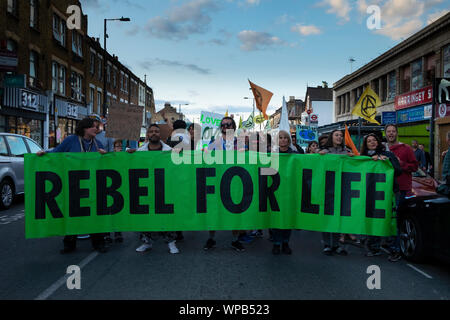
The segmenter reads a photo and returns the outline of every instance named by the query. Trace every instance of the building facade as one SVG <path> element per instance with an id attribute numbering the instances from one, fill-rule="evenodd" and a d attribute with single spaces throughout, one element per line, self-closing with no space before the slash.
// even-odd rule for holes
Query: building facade
<path id="1" fill-rule="evenodd" d="M 444 116 L 438 119 L 431 119 L 433 109 L 439 108 L 434 104 L 433 85 L 435 78 L 450 77 L 450 72 L 450 12 L 351 74 L 344 77 L 334 84 L 334 122 L 341 122 L 358 119 L 350 113 L 368 84 L 378 95 L 383 104 L 377 110 L 377 121 L 383 124 L 390 123 L 396 123 L 399 128 L 399 138 L 401 142 L 410 144 L 413 138 L 424 144 L 426 150 L 435 155 L 433 161 L 438 165 L 442 160 L 438 157 L 446 148 L 446 144 L 441 137 L 441 131 L 449 131 L 450 117 L 444 111 Z M 432 140 L 429 138 L 432 124 L 435 133 Z M 440 172 L 440 166 L 434 166 L 436 177 Z M 430 150 L 431 143 L 434 142 L 435 149 Z"/>

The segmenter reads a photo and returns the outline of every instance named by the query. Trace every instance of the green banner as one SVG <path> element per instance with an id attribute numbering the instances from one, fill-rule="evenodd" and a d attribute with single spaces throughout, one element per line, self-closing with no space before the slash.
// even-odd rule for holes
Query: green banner
<path id="1" fill-rule="evenodd" d="M 320 155 L 274 154 L 270 155 L 251 152 L 206 152 L 196 151 L 179 154 L 168 152 L 111 153 L 104 155 L 97 153 L 59 153 L 47 154 L 41 157 L 31 154 L 25 154 L 25 182 L 26 238 L 32 238 L 120 231 L 191 231 L 214 230 L 249 230 L 273 228 L 306 230 L 387 236 L 396 234 L 395 220 L 392 216 L 393 192 L 393 169 L 389 161 L 374 161 L 366 157 L 351 157 L 336 155 Z"/>

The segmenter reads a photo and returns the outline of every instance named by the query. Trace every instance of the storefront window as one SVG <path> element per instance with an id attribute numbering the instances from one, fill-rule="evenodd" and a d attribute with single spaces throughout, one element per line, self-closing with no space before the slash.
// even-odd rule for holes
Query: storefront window
<path id="1" fill-rule="evenodd" d="M 42 121 L 33 119 L 17 117 L 12 117 L 8 117 L 7 124 L 8 122 L 8 132 L 10 133 L 23 135 L 28 137 L 34 140 L 41 145 L 43 144 L 42 135 L 42 127 L 43 129 Z"/>
<path id="2" fill-rule="evenodd" d="M 69 119 L 65 118 L 59 118 L 58 121 L 58 127 L 56 133 L 56 140 L 57 144 L 59 144 L 66 138 L 70 135 L 71 135 L 75 134 L 76 124 L 76 120 Z"/>
<path id="3" fill-rule="evenodd" d="M 422 59 L 417 60 L 411 64 L 411 70 L 412 75 L 411 80 L 412 80 L 411 87 L 411 91 L 413 91 L 419 89 L 423 87 L 423 83 L 422 64 Z"/>
<path id="4" fill-rule="evenodd" d="M 446 78 L 450 77 L 450 45 L 447 45 L 443 50 L 443 55 L 444 77 Z"/>

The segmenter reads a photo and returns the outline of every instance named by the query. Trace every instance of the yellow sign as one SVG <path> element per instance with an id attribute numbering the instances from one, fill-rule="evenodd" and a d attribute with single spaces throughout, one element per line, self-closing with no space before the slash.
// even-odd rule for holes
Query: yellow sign
<path id="1" fill-rule="evenodd" d="M 373 91 L 369 84 L 366 88 L 359 100 L 353 109 L 352 114 L 357 115 L 360 117 L 365 119 L 370 122 L 380 125 L 381 124 L 377 121 L 375 119 L 377 112 L 377 107 L 381 106 L 381 101 L 377 94 Z"/>

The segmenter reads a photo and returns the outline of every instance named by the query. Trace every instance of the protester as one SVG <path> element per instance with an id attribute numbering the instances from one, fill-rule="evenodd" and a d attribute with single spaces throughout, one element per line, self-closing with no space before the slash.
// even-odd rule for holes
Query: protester
<path id="1" fill-rule="evenodd" d="M 323 147 L 323 149 L 318 152 L 322 155 L 329 154 L 337 154 L 349 156 L 353 156 L 351 150 L 346 147 L 344 141 L 344 135 L 342 131 L 338 130 L 334 130 L 330 135 L 326 143 Z M 333 233 L 323 232 L 322 235 L 324 247 L 323 252 L 326 255 L 332 255 L 333 252 L 339 255 L 347 255 L 348 253 L 345 247 L 341 245 L 343 241 L 339 241 L 339 233 Z M 340 191 L 345 193 L 345 190 Z M 319 139 L 319 145 L 321 140 Z"/>
<path id="2" fill-rule="evenodd" d="M 113 151 L 116 152 L 121 152 L 123 151 L 123 147 L 122 140 L 118 139 L 117 139 L 113 141 Z M 121 232 L 115 232 L 114 235 L 114 241 L 117 243 L 122 243 L 123 241 L 123 236 Z M 106 244 L 107 243 L 112 243 L 112 241 L 110 233 L 107 233 L 105 237 Z"/>
<path id="3" fill-rule="evenodd" d="M 200 142 L 201 136 L 201 127 L 200 125 L 192 122 L 188 128 L 188 132 L 190 137 L 191 145 L 191 150 L 196 150 L 197 144 L 199 140 Z"/>
<path id="4" fill-rule="evenodd" d="M 289 255 L 293 253 L 289 245 L 289 241 L 291 236 L 292 230 L 290 229 L 272 229 L 273 245 L 272 252 L 274 255 L 278 255 L 282 252 Z M 278 151 L 280 153 L 297 154 L 298 152 L 291 148 L 292 141 L 290 136 L 288 132 L 281 130 L 278 135 L 279 142 L 279 146 Z"/>
<path id="5" fill-rule="evenodd" d="M 325 146 L 326 146 L 328 139 L 328 135 L 326 134 L 321 135 L 318 139 L 319 149 L 320 150 L 322 150 L 326 148 Z"/>
<path id="6" fill-rule="evenodd" d="M 394 168 L 394 176 L 397 177 L 402 173 L 399 160 L 397 158 L 392 152 L 386 151 L 385 147 L 382 143 L 377 135 L 372 133 L 364 137 L 363 142 L 361 149 L 360 156 L 367 156 L 371 157 L 375 161 L 385 161 L 389 160 Z M 365 255 L 369 257 L 381 255 L 381 237 L 373 236 L 369 236 L 366 245 L 368 251 Z M 395 194 L 399 192 L 399 188 L 398 184 L 394 180 L 393 190 Z"/>
<path id="7" fill-rule="evenodd" d="M 173 148 L 182 142 L 189 145 L 190 137 L 186 129 L 187 127 L 186 122 L 182 120 L 176 120 L 173 124 L 173 132 L 171 136 L 169 137 L 167 141 L 167 145 Z"/>
<path id="8" fill-rule="evenodd" d="M 208 147 L 208 151 L 219 150 L 237 150 L 237 139 L 234 135 L 236 128 L 236 124 L 233 118 L 229 117 L 225 117 L 221 120 L 220 127 L 222 135 L 210 143 Z M 235 230 L 231 232 L 233 238 L 231 243 L 231 247 L 235 250 L 239 252 L 246 251 L 239 239 L 240 232 Z M 213 248 L 216 246 L 215 235 L 216 231 L 209 231 L 209 237 L 204 247 L 204 250 L 208 250 Z"/>
<path id="9" fill-rule="evenodd" d="M 304 154 L 305 152 L 302 147 L 297 144 L 297 141 L 296 136 L 294 133 L 291 137 L 292 144 L 295 148 L 298 153 L 300 154 Z"/>
<path id="10" fill-rule="evenodd" d="M 99 123 L 98 131 L 96 137 L 97 140 L 101 142 L 104 147 L 104 150 L 108 152 L 113 152 L 114 150 L 114 139 L 112 138 L 107 138 L 106 135 L 106 127 L 105 129 L 106 123 L 106 117 L 104 122 L 101 117 L 99 115 L 95 114 L 91 114 L 90 113 L 89 118 L 93 119 Z"/>
<path id="11" fill-rule="evenodd" d="M 424 144 L 419 144 L 419 149 L 423 151 L 425 155 L 426 165 L 426 172 L 432 176 L 434 176 L 433 171 L 433 164 L 430 153 L 425 150 L 425 148 Z"/>
<path id="12" fill-rule="evenodd" d="M 142 152 L 143 151 L 170 151 L 173 149 L 161 141 L 160 131 L 160 127 L 156 124 L 151 124 L 147 130 L 146 136 L 147 142 L 143 146 L 138 149 L 127 149 L 127 152 L 132 153 L 136 151 Z M 175 232 L 162 232 L 160 233 L 168 244 L 169 252 L 172 254 L 178 254 L 179 250 L 176 245 L 176 236 Z M 152 249 L 152 243 L 151 232 L 141 232 L 141 238 L 142 244 L 135 251 L 142 253 Z"/>
<path id="13" fill-rule="evenodd" d="M 394 153 L 399 160 L 402 172 L 396 179 L 400 190 L 396 197 L 396 202 L 397 212 L 405 200 L 415 196 L 412 192 L 412 173 L 418 170 L 419 164 L 411 147 L 398 141 L 398 133 L 397 126 L 393 124 L 385 125 L 385 133 L 387 141 L 387 151 Z M 400 240 L 397 234 L 394 244 L 391 249 L 392 253 L 388 260 L 394 262 L 401 260 L 400 247 Z"/>
<path id="14" fill-rule="evenodd" d="M 59 145 L 51 150 L 47 151 L 42 151 L 36 152 L 37 156 L 42 156 L 48 153 L 73 152 L 98 152 L 102 154 L 108 153 L 103 149 L 103 145 L 96 138 L 96 136 L 100 123 L 92 118 L 85 118 L 77 124 L 75 134 L 68 137 Z M 107 250 L 104 239 L 104 233 L 99 234 L 91 234 L 90 236 L 93 248 L 101 253 L 105 253 Z M 76 250 L 77 235 L 69 235 L 64 237 L 63 243 L 65 247 L 59 252 L 62 254 L 70 253 Z"/>
<path id="15" fill-rule="evenodd" d="M 417 140 L 412 140 L 411 145 L 413 149 L 416 160 L 419 162 L 419 166 L 423 171 L 427 172 L 426 168 L 427 166 L 426 159 L 424 151 L 420 149 L 418 144 Z"/>
<path id="16" fill-rule="evenodd" d="M 314 141 L 310 141 L 308 145 L 306 150 L 306 154 L 313 154 L 318 152 L 319 150 L 319 146 L 318 142 Z"/>

